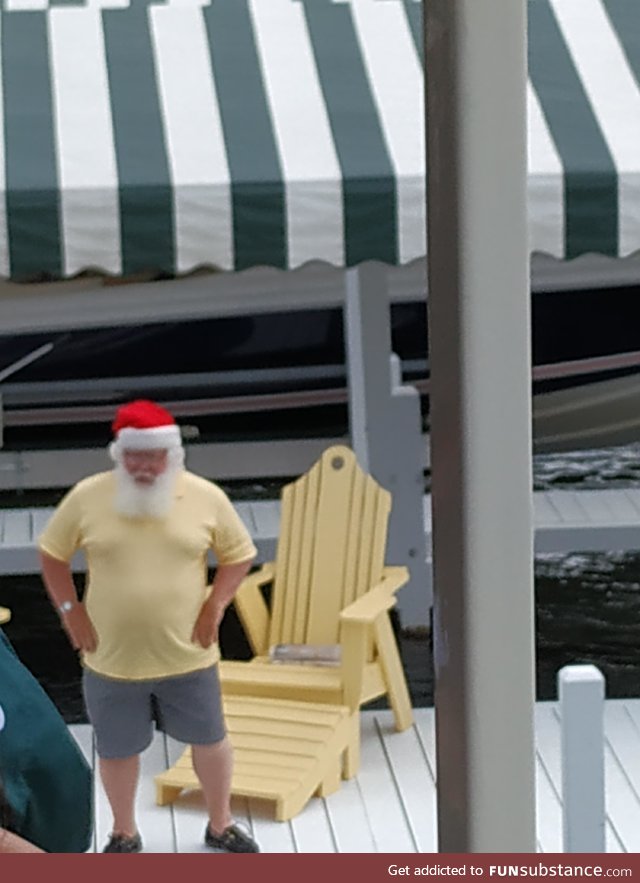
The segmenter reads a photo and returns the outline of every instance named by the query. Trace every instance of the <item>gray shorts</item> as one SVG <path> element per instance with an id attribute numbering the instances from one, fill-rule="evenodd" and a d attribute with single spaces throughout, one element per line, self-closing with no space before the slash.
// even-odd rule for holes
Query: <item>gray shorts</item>
<path id="1" fill-rule="evenodd" d="M 138 754 L 148 747 L 153 738 L 154 726 L 179 741 L 189 744 L 211 744 L 221 741 L 226 735 L 221 699 L 218 666 L 214 666 L 183 675 L 154 680 L 126 681 L 107 678 L 84 668 L 83 673 L 83 689 L 87 713 L 95 732 L 98 756 L 107 759 L 124 758 Z"/>

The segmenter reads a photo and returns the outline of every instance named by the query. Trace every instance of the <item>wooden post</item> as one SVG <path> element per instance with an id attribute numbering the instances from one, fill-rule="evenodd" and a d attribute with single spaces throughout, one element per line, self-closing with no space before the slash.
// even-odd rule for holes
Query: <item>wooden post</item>
<path id="1" fill-rule="evenodd" d="M 570 853 L 605 852 L 604 717 L 605 682 L 602 674 L 595 665 L 570 665 L 561 669 L 558 674 L 558 689 L 561 718 L 562 798 L 563 806 L 563 851 Z"/>

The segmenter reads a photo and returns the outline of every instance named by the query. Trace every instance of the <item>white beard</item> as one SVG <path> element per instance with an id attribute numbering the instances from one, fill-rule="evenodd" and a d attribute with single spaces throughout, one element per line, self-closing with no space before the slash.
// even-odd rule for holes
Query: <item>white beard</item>
<path id="1" fill-rule="evenodd" d="M 117 462 L 115 466 L 116 485 L 115 508 L 118 513 L 127 517 L 138 518 L 149 517 L 159 519 L 166 517 L 169 513 L 174 497 L 176 479 L 181 467 L 177 465 L 169 467 L 150 484 L 138 484 L 129 474 L 121 463 Z"/>

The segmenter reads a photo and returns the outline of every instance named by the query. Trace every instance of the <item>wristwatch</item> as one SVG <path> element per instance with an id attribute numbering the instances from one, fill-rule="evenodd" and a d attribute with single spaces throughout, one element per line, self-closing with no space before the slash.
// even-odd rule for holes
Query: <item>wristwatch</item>
<path id="1" fill-rule="evenodd" d="M 68 600 L 60 604 L 57 609 L 59 614 L 63 615 L 67 613 L 72 610 L 76 602 Z"/>

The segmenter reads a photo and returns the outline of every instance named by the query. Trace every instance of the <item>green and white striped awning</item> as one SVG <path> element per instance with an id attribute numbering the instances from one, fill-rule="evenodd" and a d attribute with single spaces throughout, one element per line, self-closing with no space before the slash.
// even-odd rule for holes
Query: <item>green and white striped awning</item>
<path id="1" fill-rule="evenodd" d="M 420 5 L 416 0 L 208 0 L 1 0 L 0 25 L 0 276 L 16 279 L 69 277 L 89 268 L 116 275 L 152 271 L 178 275 L 203 265 L 229 270 L 261 265 L 291 268 L 315 259 L 346 267 L 370 258 L 401 265 L 425 254 L 425 194 Z M 569 258 L 589 251 L 621 256 L 640 249 L 640 3 L 636 0 L 529 0 L 529 196 L 532 250 Z"/>

